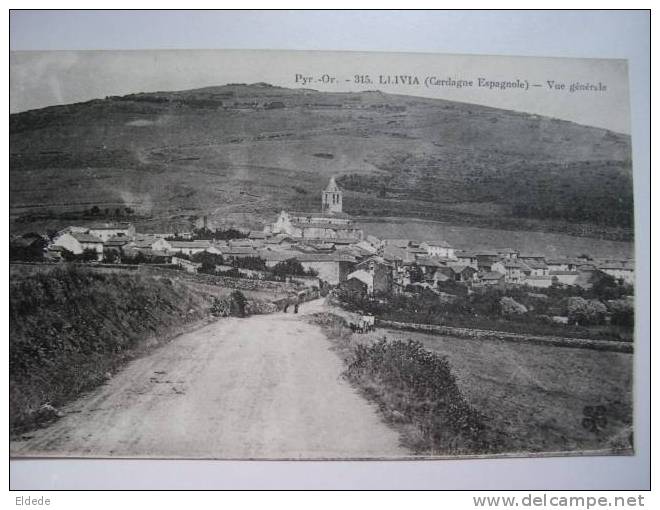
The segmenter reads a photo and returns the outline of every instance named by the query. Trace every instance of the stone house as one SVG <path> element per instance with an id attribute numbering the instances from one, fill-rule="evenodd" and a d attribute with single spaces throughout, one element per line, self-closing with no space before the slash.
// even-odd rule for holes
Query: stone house
<path id="1" fill-rule="evenodd" d="M 97 260 L 103 260 L 103 241 L 99 238 L 86 232 L 72 231 L 62 231 L 61 233 L 57 234 L 53 240 L 52 244 L 63 248 L 76 255 L 80 255 L 86 250 L 91 250 L 97 253 Z"/>
<path id="2" fill-rule="evenodd" d="M 610 262 L 599 265 L 598 267 L 601 271 L 613 277 L 618 280 L 622 280 L 626 283 L 632 285 L 635 283 L 634 267 L 631 263 L 617 262 Z"/>
<path id="3" fill-rule="evenodd" d="M 480 282 L 484 285 L 495 286 L 504 286 L 505 280 L 505 275 L 497 271 L 490 271 L 479 274 L 478 278 Z"/>
<path id="4" fill-rule="evenodd" d="M 179 253 L 184 254 L 188 256 L 207 251 L 211 248 L 211 242 L 207 240 L 195 240 L 191 241 L 167 241 L 169 245 L 168 251 L 175 253 Z"/>
<path id="5" fill-rule="evenodd" d="M 575 285 L 580 275 L 579 271 L 554 270 L 549 271 L 549 276 L 561 284 L 568 285 Z"/>
<path id="6" fill-rule="evenodd" d="M 477 255 L 475 252 L 463 250 L 455 251 L 455 256 L 458 262 L 464 265 L 470 266 L 478 270 L 478 264 Z"/>
<path id="7" fill-rule="evenodd" d="M 89 233 L 99 238 L 104 242 L 108 241 L 111 238 L 117 236 L 125 236 L 132 240 L 135 236 L 136 232 L 134 225 L 130 223 L 100 223 L 91 225 L 88 229 Z"/>
<path id="8" fill-rule="evenodd" d="M 477 262 L 477 267 L 479 271 L 484 273 L 492 271 L 492 265 L 500 260 L 497 252 L 493 251 L 481 251 L 476 254 Z"/>
<path id="9" fill-rule="evenodd" d="M 526 277 L 526 273 L 530 271 L 526 265 L 514 259 L 503 259 L 503 260 L 496 262 L 491 265 L 491 271 L 496 271 L 505 275 L 505 279 L 506 283 L 519 284 L 523 283 Z"/>
<path id="10" fill-rule="evenodd" d="M 548 276 L 549 272 L 549 268 L 547 264 L 542 260 L 532 259 L 528 259 L 523 261 L 526 266 L 530 268 L 530 272 L 529 276 Z"/>
<path id="11" fill-rule="evenodd" d="M 429 256 L 441 257 L 453 259 L 456 255 L 455 250 L 450 244 L 445 241 L 434 241 L 432 242 L 424 242 L 419 245 L 426 253 Z"/>
<path id="12" fill-rule="evenodd" d="M 365 271 L 371 275 L 371 282 L 369 292 L 371 294 L 377 294 L 381 293 L 388 294 L 392 292 L 393 274 L 394 266 L 381 257 L 376 256 L 372 256 L 356 264 L 356 271 Z"/>

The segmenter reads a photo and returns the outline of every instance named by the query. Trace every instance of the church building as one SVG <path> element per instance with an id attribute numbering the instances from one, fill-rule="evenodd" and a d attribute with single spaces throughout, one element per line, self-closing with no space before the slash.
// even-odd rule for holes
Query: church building
<path id="1" fill-rule="evenodd" d="M 326 188 L 322 192 L 321 212 L 292 212 L 282 211 L 275 222 L 265 230 L 273 235 L 280 234 L 285 234 L 293 238 L 312 241 L 331 241 L 338 244 L 348 244 L 357 243 L 363 239 L 363 231 L 355 226 L 350 216 L 342 211 L 343 201 L 342 192 L 337 185 L 333 176 Z"/>

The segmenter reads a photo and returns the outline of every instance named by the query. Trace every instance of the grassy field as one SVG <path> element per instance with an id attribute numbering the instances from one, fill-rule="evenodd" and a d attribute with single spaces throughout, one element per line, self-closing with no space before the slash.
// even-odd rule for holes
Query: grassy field
<path id="1" fill-rule="evenodd" d="M 344 206 L 348 213 L 376 217 L 388 210 L 410 217 L 450 220 L 461 225 L 496 227 L 499 221 L 512 230 L 581 231 L 586 235 L 614 239 L 631 238 L 632 190 L 629 137 L 601 129 L 515 112 L 453 102 L 371 92 L 334 94 L 256 85 L 231 85 L 191 91 L 138 94 L 42 109 L 10 115 L 10 212 L 12 233 L 62 227 L 72 222 L 56 216 L 98 206 L 102 213 L 98 219 L 111 220 L 115 208 L 132 207 L 140 230 L 187 229 L 196 217 L 206 214 L 213 225 L 248 225 L 260 227 L 282 208 L 319 209 L 319 191 L 334 174 L 346 191 Z M 282 108 L 263 108 L 273 100 L 282 104 Z M 585 219 L 589 224 L 572 228 L 573 223 Z"/>
<path id="2" fill-rule="evenodd" d="M 369 342 L 385 335 L 388 340 L 409 339 L 421 342 L 427 349 L 446 357 L 457 379 L 458 386 L 469 403 L 486 416 L 492 426 L 506 435 L 506 453 L 587 451 L 615 449 L 623 451 L 632 448 L 632 380 L 633 356 L 629 354 L 518 344 L 505 342 L 469 340 L 390 330 L 379 330 L 367 335 L 352 335 L 356 342 Z M 583 427 L 582 421 L 585 417 L 585 407 L 604 405 L 607 425 L 595 433 Z"/>
<path id="3" fill-rule="evenodd" d="M 585 253 L 598 258 L 633 258 L 635 245 L 631 242 L 617 241 L 552 233 L 460 226 L 445 223 L 404 218 L 389 218 L 385 220 L 362 220 L 357 223 L 366 233 L 382 238 L 405 238 L 413 240 L 445 240 L 458 249 L 474 250 L 479 249 L 491 250 L 498 248 L 508 248 L 517 249 L 524 253 L 541 253 L 548 257 L 577 256 Z"/>
<path id="4" fill-rule="evenodd" d="M 532 454 L 601 451 L 630 454 L 633 446 L 632 429 L 633 400 L 632 389 L 633 355 L 629 354 L 512 343 L 494 340 L 476 340 L 385 329 L 365 334 L 352 334 L 343 319 L 352 320 L 347 312 L 337 310 L 338 315 L 320 316 L 316 319 L 333 342 L 338 353 L 345 361 L 349 378 L 368 398 L 376 402 L 384 419 L 399 430 L 403 442 L 422 454 L 432 454 L 433 441 L 429 438 L 425 415 L 410 415 L 410 410 L 423 408 L 424 402 L 382 380 L 368 385 L 350 377 L 350 368 L 359 345 L 374 345 L 384 338 L 391 343 L 412 341 L 420 343 L 424 348 L 446 360 L 447 368 L 454 378 L 463 403 L 476 411 L 485 433 L 476 435 L 487 443 L 473 449 L 472 453 Z M 606 418 L 595 430 L 583 427 L 583 419 L 595 416 L 589 408 L 603 407 L 597 412 Z M 405 366 L 411 360 L 401 359 L 398 365 Z M 434 447 L 442 451 L 442 444 Z"/>

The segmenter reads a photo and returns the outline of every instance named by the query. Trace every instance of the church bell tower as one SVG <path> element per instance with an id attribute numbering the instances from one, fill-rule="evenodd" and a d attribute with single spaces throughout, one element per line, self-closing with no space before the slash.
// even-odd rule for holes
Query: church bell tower
<path id="1" fill-rule="evenodd" d="M 322 212 L 331 214 L 336 213 L 342 213 L 342 193 L 335 182 L 335 178 L 332 177 L 327 187 L 322 193 Z"/>

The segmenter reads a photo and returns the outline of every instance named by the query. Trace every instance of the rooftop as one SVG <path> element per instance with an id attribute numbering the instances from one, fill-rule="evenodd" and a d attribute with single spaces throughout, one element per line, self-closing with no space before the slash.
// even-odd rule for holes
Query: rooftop
<path id="1" fill-rule="evenodd" d="M 452 248 L 450 244 L 443 240 L 439 240 L 441 241 L 428 241 L 422 244 L 425 244 L 431 247 Z"/>
<path id="2" fill-rule="evenodd" d="M 491 271 L 481 275 L 480 278 L 482 280 L 498 280 L 504 278 L 504 276 L 502 273 L 495 271 Z"/>
<path id="3" fill-rule="evenodd" d="M 131 228 L 131 223 L 94 223 L 87 228 L 95 230 L 125 230 Z"/>
<path id="4" fill-rule="evenodd" d="M 336 224 L 328 222 L 318 222 L 318 221 L 306 223 L 302 222 L 298 222 L 292 221 L 292 225 L 299 228 L 317 228 L 337 230 L 357 230 L 357 227 L 352 225 L 340 224 Z"/>
<path id="5" fill-rule="evenodd" d="M 342 212 L 327 213 L 319 212 L 292 211 L 291 211 L 287 214 L 292 217 L 318 218 L 332 218 L 337 219 L 337 218 L 349 220 L 351 217 L 349 214 Z"/>
<path id="6" fill-rule="evenodd" d="M 441 259 L 437 257 L 425 257 L 417 259 L 416 263 L 421 266 L 432 267 L 439 267 L 446 266 L 447 259 Z"/>
<path id="7" fill-rule="evenodd" d="M 92 234 L 80 232 L 71 232 L 71 235 L 78 241 L 82 243 L 104 243 L 101 239 L 96 236 Z"/>
<path id="8" fill-rule="evenodd" d="M 324 191 L 327 192 L 338 192 L 340 191 L 336 183 L 334 176 L 332 176 L 327 186 Z"/>
<path id="9" fill-rule="evenodd" d="M 534 269 L 548 269 L 548 267 L 546 263 L 542 261 L 535 259 L 532 259 L 525 261 L 525 263 L 529 268 Z"/>
<path id="10" fill-rule="evenodd" d="M 460 273 L 466 270 L 469 270 L 474 272 L 478 271 L 473 267 L 468 265 L 462 264 L 449 264 L 448 268 L 449 267 L 456 273 Z"/>
<path id="11" fill-rule="evenodd" d="M 210 241 L 206 240 L 193 240 L 191 241 L 168 241 L 172 248 L 209 248 L 211 245 Z"/>

